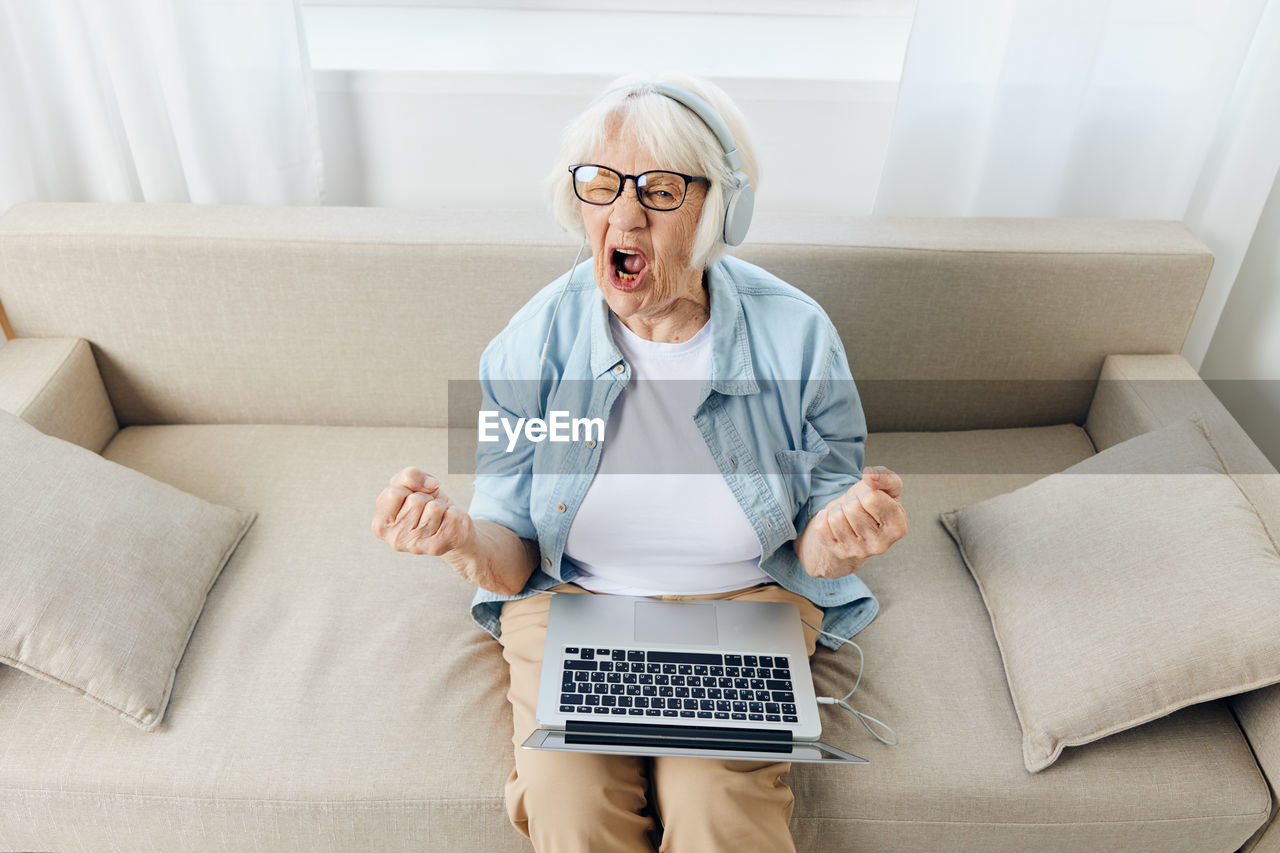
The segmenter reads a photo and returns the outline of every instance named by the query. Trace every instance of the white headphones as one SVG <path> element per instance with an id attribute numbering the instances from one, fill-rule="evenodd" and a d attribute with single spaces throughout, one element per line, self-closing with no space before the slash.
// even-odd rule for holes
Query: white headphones
<path id="1" fill-rule="evenodd" d="M 730 246 L 736 246 L 742 243 L 749 228 L 754 206 L 754 190 L 741 166 L 741 157 L 728 127 L 715 109 L 703 98 L 684 88 L 661 82 L 648 82 L 626 87 L 627 91 L 642 90 L 647 87 L 683 105 L 695 113 L 715 135 L 723 150 L 725 161 L 731 173 L 730 184 L 726 187 L 725 200 L 726 204 L 722 235 L 723 241 Z"/>

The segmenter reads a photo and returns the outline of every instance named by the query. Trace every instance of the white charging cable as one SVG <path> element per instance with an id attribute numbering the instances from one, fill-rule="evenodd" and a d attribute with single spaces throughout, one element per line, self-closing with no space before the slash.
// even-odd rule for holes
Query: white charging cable
<path id="1" fill-rule="evenodd" d="M 839 637 L 814 626 L 802 618 L 804 624 L 821 634 L 836 640 L 841 643 L 851 645 L 859 653 L 859 662 L 856 679 L 852 689 L 843 697 L 838 699 L 830 697 L 816 697 L 819 705 L 837 705 L 848 711 L 856 717 L 872 736 L 882 743 L 891 746 L 897 745 L 899 741 L 895 731 L 887 724 L 850 706 L 847 701 L 859 687 L 865 662 L 864 653 L 858 644 L 849 639 Z M 882 728 L 891 736 L 892 740 L 887 739 L 872 728 L 873 723 Z"/>

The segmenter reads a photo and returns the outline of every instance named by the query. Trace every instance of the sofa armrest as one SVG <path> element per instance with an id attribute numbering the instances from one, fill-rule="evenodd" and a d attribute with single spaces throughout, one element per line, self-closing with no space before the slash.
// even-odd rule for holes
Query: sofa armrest
<path id="1" fill-rule="evenodd" d="M 1086 420 L 1085 428 L 1098 451 L 1194 414 L 1201 417 L 1233 474 L 1276 474 L 1275 469 L 1187 361 L 1177 354 L 1159 355 L 1111 355 L 1106 357 Z"/>
<path id="2" fill-rule="evenodd" d="M 1234 697 L 1230 702 L 1241 728 L 1245 731 L 1258 761 L 1268 779 L 1272 802 L 1272 811 L 1268 822 L 1242 848 L 1243 853 L 1280 853 L 1280 802 L 1277 798 L 1277 786 L 1280 782 L 1280 685 L 1273 686 Z"/>
<path id="3" fill-rule="evenodd" d="M 1099 451 L 1130 438 L 1195 414 L 1199 415 L 1238 485 L 1256 508 L 1274 543 L 1280 540 L 1280 475 L 1187 361 L 1179 355 L 1113 355 L 1106 358 L 1084 427 Z M 1274 793 L 1280 785 L 1280 684 L 1234 697 L 1229 702 Z M 1274 809 L 1272 819 L 1251 841 L 1245 849 L 1280 853 L 1280 828 Z"/>
<path id="4" fill-rule="evenodd" d="M 118 424 L 89 343 L 77 338 L 18 338 L 7 342 L 0 349 L 0 408 L 15 414 L 45 433 L 75 443 L 99 454 L 118 431 Z"/>

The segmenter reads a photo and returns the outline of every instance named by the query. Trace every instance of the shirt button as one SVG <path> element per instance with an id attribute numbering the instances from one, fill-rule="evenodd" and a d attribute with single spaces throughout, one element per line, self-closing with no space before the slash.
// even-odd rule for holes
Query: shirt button
<path id="1" fill-rule="evenodd" d="M 551 561 L 549 557 L 545 558 L 544 559 L 544 565 L 548 568 L 552 567 L 551 566 Z"/>
<path id="2" fill-rule="evenodd" d="M 625 369 L 625 366 L 622 362 L 614 366 L 614 372 L 619 374 L 623 373 Z"/>
<path id="3" fill-rule="evenodd" d="M 563 502 L 557 505 L 557 511 L 561 513 L 566 512 L 566 506 Z"/>
<path id="4" fill-rule="evenodd" d="M 737 464 L 736 456 L 732 455 L 729 457 L 729 461 L 732 468 L 736 469 Z"/>
<path id="5" fill-rule="evenodd" d="M 586 445 L 589 449 L 593 449 L 596 444 L 595 440 L 587 440 Z"/>

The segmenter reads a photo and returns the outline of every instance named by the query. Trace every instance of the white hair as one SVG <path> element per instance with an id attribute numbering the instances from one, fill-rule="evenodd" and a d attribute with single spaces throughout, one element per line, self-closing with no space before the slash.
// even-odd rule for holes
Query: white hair
<path id="1" fill-rule="evenodd" d="M 727 249 L 722 239 L 727 186 L 731 173 L 724 159 L 724 151 L 713 132 L 692 110 L 653 89 L 651 82 L 661 82 L 687 89 L 710 103 L 728 127 L 741 156 L 743 170 L 754 188 L 758 188 L 759 170 L 755 147 L 743 115 L 724 91 L 711 82 L 675 72 L 654 75 L 629 75 L 611 82 L 603 93 L 564 129 L 558 158 L 547 180 L 553 214 L 560 225 L 580 239 L 585 234 L 580 202 L 573 190 L 569 166 L 590 161 L 611 137 L 629 132 L 667 168 L 687 174 L 707 177 L 710 182 L 695 235 L 690 261 L 694 269 L 706 268 L 717 261 Z"/>

